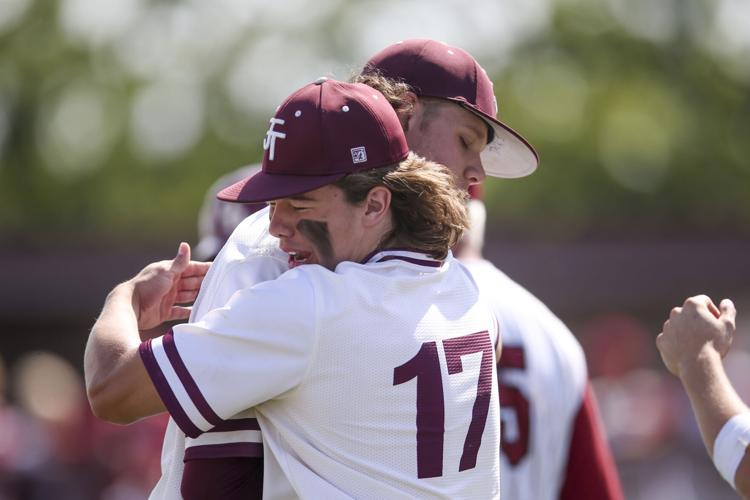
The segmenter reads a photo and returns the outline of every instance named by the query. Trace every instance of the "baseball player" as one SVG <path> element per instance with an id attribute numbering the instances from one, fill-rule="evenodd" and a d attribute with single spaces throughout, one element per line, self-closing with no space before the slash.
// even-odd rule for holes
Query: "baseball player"
<path id="1" fill-rule="evenodd" d="M 457 257 L 476 260 L 470 265 L 480 286 L 493 296 L 505 334 L 504 343 L 510 346 L 499 366 L 503 386 L 501 410 L 505 429 L 502 448 L 502 489 L 504 498 L 525 499 L 579 498 L 614 499 L 623 497 L 616 470 L 604 437 L 586 372 L 583 350 L 570 332 L 538 299 L 481 258 L 481 246 L 475 240 L 484 230 L 484 218 L 480 224 L 472 224 L 468 243 L 455 249 Z M 491 82 L 476 61 L 461 49 L 430 40 L 418 39 L 395 43 L 372 58 L 357 79 L 385 93 L 400 116 L 411 150 L 451 168 L 458 184 L 466 188 L 479 184 L 487 174 L 498 177 L 517 177 L 531 173 L 537 167 L 536 153 L 520 136 L 495 119 L 497 110 Z M 260 212 L 240 223 L 210 269 L 193 310 L 193 319 L 225 301 L 237 289 L 277 276 L 287 269 L 288 256 L 278 250 L 278 243 L 268 233 L 268 213 Z M 186 439 L 173 422 L 168 427 L 162 459 L 163 476 L 155 491 L 155 499 L 166 485 L 183 481 L 183 459 L 189 470 L 212 466 L 206 458 L 244 461 L 245 470 L 262 470 L 262 440 L 256 423 L 251 418 L 244 435 L 214 432 L 211 442 Z M 185 445 L 184 453 L 175 453 L 181 442 Z M 406 95 L 398 82 L 408 83 Z M 289 263 L 296 266 L 300 256 L 295 256 Z"/>
<path id="2" fill-rule="evenodd" d="M 489 301 L 499 320 L 503 346 L 503 355 L 498 364 L 502 424 L 501 490 L 505 498 L 532 499 L 592 499 L 623 498 L 619 479 L 600 424 L 593 394 L 587 380 L 585 359 L 581 348 L 572 333 L 545 305 L 482 256 L 486 215 L 480 189 L 471 189 L 472 199 L 469 204 L 470 226 L 456 249 L 456 255 L 468 268 L 480 289 L 488 293 Z"/>
<path id="3" fill-rule="evenodd" d="M 205 268 L 190 262 L 188 244 L 182 244 L 176 259 L 151 265 L 111 292 L 89 338 L 85 358 L 87 389 L 94 412 L 110 421 L 128 422 L 166 409 L 183 432 L 192 438 L 244 428 L 243 410 L 252 407 L 263 430 L 265 496 L 273 498 L 498 498 L 500 425 L 495 362 L 498 339 L 497 321 L 465 268 L 449 254 L 467 224 L 464 192 L 456 187 L 448 169 L 409 153 L 399 119 L 384 96 L 366 85 L 317 80 L 294 93 L 279 108 L 271 122 L 261 173 L 221 193 L 240 202 L 270 201 L 270 230 L 289 259 L 292 269 L 279 278 L 236 292 L 223 307 L 207 313 L 200 322 L 177 325 L 166 335 L 141 342 L 139 331 L 186 315 L 186 309 L 176 306 L 196 296 L 195 286 Z"/>
<path id="4" fill-rule="evenodd" d="M 723 367 L 722 360 L 730 348 L 735 330 L 736 311 L 731 299 L 722 300 L 718 308 L 708 296 L 698 295 L 687 299 L 682 306 L 673 309 L 656 341 L 665 366 L 680 379 L 690 399 L 706 447 L 722 477 L 745 498 L 750 497 L 750 459 L 747 451 L 750 444 L 750 408 L 742 401 L 729 380 Z"/>

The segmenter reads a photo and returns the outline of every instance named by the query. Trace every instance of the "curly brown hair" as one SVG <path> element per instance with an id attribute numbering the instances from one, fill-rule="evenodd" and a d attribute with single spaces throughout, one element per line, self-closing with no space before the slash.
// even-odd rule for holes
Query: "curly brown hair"
<path id="1" fill-rule="evenodd" d="M 382 93 L 400 117 L 410 111 L 414 104 L 406 93 L 413 92 L 411 86 L 403 82 L 388 78 L 382 75 L 377 70 L 368 70 L 368 71 L 351 75 L 349 83 L 361 83 L 377 90 Z"/>
<path id="2" fill-rule="evenodd" d="M 452 174 L 446 167 L 412 153 L 400 164 L 349 174 L 332 184 L 343 190 L 349 203 L 356 204 L 363 202 L 371 189 L 377 186 L 384 186 L 390 190 L 393 228 L 380 242 L 379 248 L 398 246 L 422 251 L 437 259 L 444 259 L 450 249 L 460 238 L 464 230 L 468 229 L 468 216 L 466 206 L 468 194 L 456 186 Z"/>

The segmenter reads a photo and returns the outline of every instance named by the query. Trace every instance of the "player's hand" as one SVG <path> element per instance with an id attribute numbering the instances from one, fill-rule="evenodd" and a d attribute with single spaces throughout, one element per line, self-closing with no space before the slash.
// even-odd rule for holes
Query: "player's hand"
<path id="1" fill-rule="evenodd" d="M 687 299 L 682 306 L 673 308 L 668 319 L 664 324 L 662 332 L 657 336 L 656 343 L 664 363 L 670 372 L 679 377 L 693 364 L 706 357 L 714 357 L 723 358 L 729 350 L 735 330 L 735 322 L 736 310 L 731 300 L 727 299 L 722 300 L 719 309 L 706 295 L 699 295 Z"/>
<path id="2" fill-rule="evenodd" d="M 209 262 L 198 262 L 190 260 L 190 246 L 183 242 L 179 247 L 176 257 L 170 261 L 163 261 L 150 264 L 128 282 L 133 288 L 133 307 L 138 319 L 138 329 L 143 330 L 153 328 L 165 322 L 189 318 L 191 308 L 183 305 L 192 303 L 197 295 L 204 277 L 210 266 Z"/>

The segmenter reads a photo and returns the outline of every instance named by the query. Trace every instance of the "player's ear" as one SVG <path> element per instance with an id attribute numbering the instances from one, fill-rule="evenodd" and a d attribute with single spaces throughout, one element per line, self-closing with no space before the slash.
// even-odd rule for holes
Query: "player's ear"
<path id="1" fill-rule="evenodd" d="M 374 226 L 381 222 L 384 218 L 388 216 L 392 196 L 390 190 L 384 186 L 374 186 L 368 193 L 364 202 L 364 206 L 363 221 L 366 226 Z"/>

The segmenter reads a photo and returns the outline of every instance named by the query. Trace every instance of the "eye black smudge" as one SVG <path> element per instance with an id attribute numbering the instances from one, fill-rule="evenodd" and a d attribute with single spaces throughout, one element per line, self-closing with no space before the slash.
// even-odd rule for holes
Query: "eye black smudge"
<path id="1" fill-rule="evenodd" d="M 330 262 L 333 258 L 333 250 L 327 223 L 325 222 L 306 220 L 300 220 L 295 228 L 308 239 L 312 244 L 316 246 L 321 255 L 321 259 L 326 262 Z M 327 267 L 326 263 L 321 262 Z"/>

